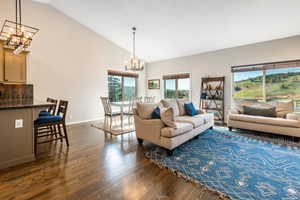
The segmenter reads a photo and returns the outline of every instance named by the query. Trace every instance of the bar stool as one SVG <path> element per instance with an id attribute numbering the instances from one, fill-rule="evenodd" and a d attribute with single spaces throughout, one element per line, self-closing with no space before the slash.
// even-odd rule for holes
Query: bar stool
<path id="1" fill-rule="evenodd" d="M 51 98 L 48 97 L 46 101 L 53 104 L 53 105 L 50 106 L 47 110 L 43 111 L 42 110 L 39 114 L 39 116 L 42 116 L 55 115 L 58 102 L 58 100 Z"/>
<path id="2" fill-rule="evenodd" d="M 39 114 L 39 116 L 46 116 L 55 115 L 57 107 L 58 101 L 57 99 L 50 98 L 48 97 L 46 101 L 53 104 L 53 105 L 50 106 L 47 110 L 43 111 L 42 110 Z M 52 132 L 54 132 L 55 128 L 56 127 L 50 126 L 46 127 L 43 127 L 39 128 L 44 130 L 47 129 L 51 131 Z M 55 134 L 55 137 L 57 137 L 57 134 Z"/>
<path id="3" fill-rule="evenodd" d="M 39 144 L 48 143 L 53 141 L 60 140 L 62 143 L 63 139 L 65 139 L 66 145 L 69 146 L 69 144 L 66 126 L 65 121 L 68 105 L 68 101 L 60 100 L 57 111 L 56 115 L 40 116 L 38 118 L 34 123 L 34 146 L 35 156 L 37 153 L 37 144 Z M 41 138 L 45 137 L 49 137 L 50 136 L 55 136 L 55 138 L 48 139 L 44 141 L 39 142 L 38 139 Z M 54 131 L 53 131 L 47 129 L 43 129 L 46 127 L 55 127 Z M 59 135 L 59 137 L 56 136 Z"/>

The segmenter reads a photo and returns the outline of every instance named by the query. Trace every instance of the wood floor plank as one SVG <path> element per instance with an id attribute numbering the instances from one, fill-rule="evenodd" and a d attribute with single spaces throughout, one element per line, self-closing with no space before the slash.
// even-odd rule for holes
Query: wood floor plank
<path id="1" fill-rule="evenodd" d="M 144 150 L 154 145 L 147 143 L 142 147 L 138 145 L 134 133 L 128 134 L 123 136 L 113 137 L 106 135 L 101 131 L 88 125 L 68 127 L 70 147 L 66 148 L 65 144 L 58 141 L 51 144 L 38 145 L 38 157 L 37 161 L 24 164 L 3 170 L 0 170 L 0 200 L 103 200 L 107 199 L 118 200 L 174 200 L 187 200 L 200 199 L 215 200 L 219 199 L 217 194 L 204 190 L 203 187 L 190 183 L 174 175 L 166 169 L 161 169 L 144 157 Z"/>

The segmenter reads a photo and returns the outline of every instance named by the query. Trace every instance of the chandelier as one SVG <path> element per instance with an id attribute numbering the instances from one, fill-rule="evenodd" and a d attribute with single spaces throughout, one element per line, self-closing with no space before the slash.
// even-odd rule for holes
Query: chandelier
<path id="1" fill-rule="evenodd" d="M 13 49 L 15 54 L 18 54 L 30 46 L 33 37 L 39 30 L 39 29 L 29 26 L 22 24 L 22 9 L 21 0 L 16 0 L 15 11 L 16 16 L 15 19 L 15 23 L 14 21 L 6 20 L 5 21 L 0 34 L 0 40 L 3 40 L 4 42 L 5 47 Z"/>
<path id="2" fill-rule="evenodd" d="M 134 27 L 132 28 L 133 32 L 133 54 L 130 60 L 125 62 L 125 68 L 126 70 L 135 71 L 141 71 L 143 70 L 145 66 L 145 62 L 142 60 L 136 57 L 135 52 L 135 36 L 136 28 Z"/>

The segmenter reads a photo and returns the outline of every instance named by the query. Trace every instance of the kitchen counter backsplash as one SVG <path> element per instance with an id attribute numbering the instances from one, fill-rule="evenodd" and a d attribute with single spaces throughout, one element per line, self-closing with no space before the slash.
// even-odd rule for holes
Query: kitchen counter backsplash
<path id="1" fill-rule="evenodd" d="M 0 104 L 13 103 L 18 104 L 22 104 L 23 102 L 27 102 L 27 103 L 32 101 L 33 103 L 33 85 L 21 85 L 13 84 L 15 85 L 5 84 L 0 84 Z"/>

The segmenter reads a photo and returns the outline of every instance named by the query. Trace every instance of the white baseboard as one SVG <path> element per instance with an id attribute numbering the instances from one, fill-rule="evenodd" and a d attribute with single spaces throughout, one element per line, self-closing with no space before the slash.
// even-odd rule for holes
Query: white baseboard
<path id="1" fill-rule="evenodd" d="M 66 123 L 67 126 L 70 126 L 75 125 L 88 123 L 100 121 L 105 119 L 102 117 L 100 118 L 85 120 L 81 121 L 71 122 Z"/>

